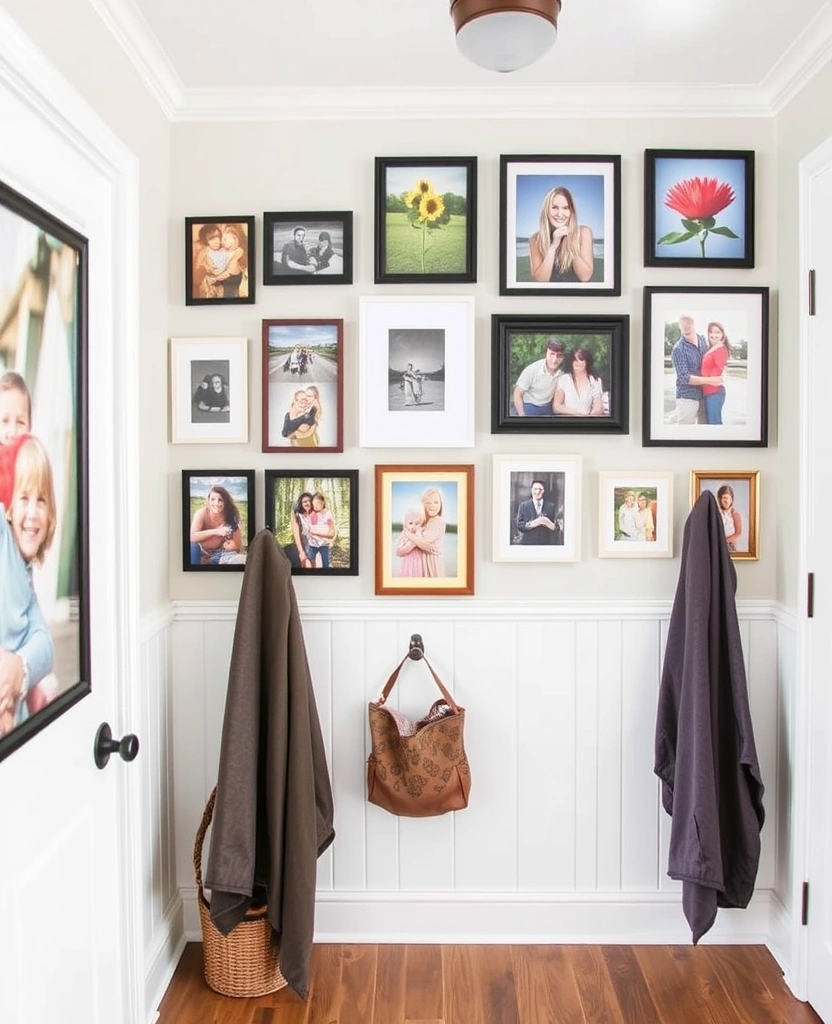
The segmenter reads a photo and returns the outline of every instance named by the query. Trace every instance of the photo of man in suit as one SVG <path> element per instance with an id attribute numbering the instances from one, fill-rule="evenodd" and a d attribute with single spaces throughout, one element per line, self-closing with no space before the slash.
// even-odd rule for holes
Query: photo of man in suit
<path id="1" fill-rule="evenodd" d="M 515 523 L 522 545 L 548 545 L 563 544 L 563 529 L 557 518 L 556 508 L 553 502 L 545 499 L 545 486 L 542 480 L 536 479 L 531 484 L 531 498 L 520 502 L 518 506 Z"/>

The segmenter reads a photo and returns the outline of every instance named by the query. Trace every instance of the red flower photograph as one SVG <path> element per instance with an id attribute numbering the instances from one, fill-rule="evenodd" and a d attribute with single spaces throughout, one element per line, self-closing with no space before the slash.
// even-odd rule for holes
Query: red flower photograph
<path id="1" fill-rule="evenodd" d="M 645 154 L 645 266 L 688 266 L 753 267 L 753 193 L 754 153 L 746 151 L 709 151 L 647 150 Z"/>

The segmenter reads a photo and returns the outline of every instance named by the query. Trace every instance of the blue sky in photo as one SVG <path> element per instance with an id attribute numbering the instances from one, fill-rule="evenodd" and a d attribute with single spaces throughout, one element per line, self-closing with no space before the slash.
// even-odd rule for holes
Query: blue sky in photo
<path id="1" fill-rule="evenodd" d="M 667 207 L 664 201 L 668 190 L 680 181 L 694 177 L 717 178 L 718 182 L 726 182 L 734 189 L 735 201 L 715 216 L 717 226 L 726 226 L 741 238 L 737 240 L 709 234 L 705 243 L 706 258 L 743 258 L 746 254 L 746 242 L 744 238 L 746 194 L 745 179 L 745 161 L 739 159 L 671 157 L 655 159 L 655 239 L 671 232 L 685 230 L 678 212 Z M 679 244 L 655 246 L 655 255 L 661 257 L 691 258 L 701 256 L 699 241 L 695 238 Z"/>
<path id="2" fill-rule="evenodd" d="M 297 345 L 312 347 L 317 347 L 323 345 L 331 346 L 337 342 L 337 329 L 335 325 L 305 325 L 270 326 L 268 337 L 270 347 L 278 348 L 293 347 Z"/>
<path id="3" fill-rule="evenodd" d="M 205 498 L 210 490 L 216 486 L 223 486 L 235 500 L 247 501 L 248 493 L 248 481 L 246 477 L 218 476 L 191 476 L 189 480 L 189 489 L 191 498 Z"/>
<path id="4" fill-rule="evenodd" d="M 391 514 L 393 523 L 401 523 L 407 510 L 421 508 L 421 496 L 428 487 L 435 486 L 439 490 L 442 497 L 443 508 L 442 515 L 447 524 L 458 524 L 458 483 L 454 481 L 443 481 L 421 480 L 419 481 L 393 481 L 391 491 Z"/>
<path id="5" fill-rule="evenodd" d="M 399 195 L 413 190 L 422 177 L 431 183 L 436 194 L 452 193 L 467 198 L 467 168 L 463 166 L 450 167 L 440 166 L 434 167 L 415 165 L 386 167 L 386 183 L 385 194 Z"/>
<path id="6" fill-rule="evenodd" d="M 543 198 L 550 189 L 556 186 L 564 186 L 572 194 L 579 223 L 590 228 L 596 240 L 604 238 L 604 176 L 600 174 L 548 174 L 518 174 L 516 180 L 516 226 L 518 238 L 527 238 L 538 229 Z"/>

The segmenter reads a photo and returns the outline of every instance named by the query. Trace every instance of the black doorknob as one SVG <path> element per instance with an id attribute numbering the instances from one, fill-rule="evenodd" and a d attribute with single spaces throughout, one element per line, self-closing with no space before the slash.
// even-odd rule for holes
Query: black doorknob
<path id="1" fill-rule="evenodd" d="M 109 724 L 105 722 L 101 724 L 96 734 L 94 746 L 94 759 L 97 767 L 102 770 L 107 764 L 112 754 L 118 754 L 124 761 L 129 762 L 135 759 L 139 750 L 139 739 L 133 734 L 127 734 L 120 740 L 113 738 Z"/>

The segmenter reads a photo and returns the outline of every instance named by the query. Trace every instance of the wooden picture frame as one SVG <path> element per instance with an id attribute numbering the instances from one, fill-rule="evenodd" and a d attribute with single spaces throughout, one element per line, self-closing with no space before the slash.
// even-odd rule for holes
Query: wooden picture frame
<path id="1" fill-rule="evenodd" d="M 622 558 L 673 557 L 673 502 L 674 476 L 673 472 L 641 470 L 623 471 L 599 471 L 598 478 L 598 557 Z"/>
<path id="2" fill-rule="evenodd" d="M 492 433 L 608 433 L 629 434 L 629 316 L 555 316 L 494 314 L 492 318 Z M 573 358 L 577 355 L 578 371 L 585 370 L 588 381 L 572 375 Z"/>
<path id="3" fill-rule="evenodd" d="M 738 561 L 759 559 L 760 473 L 756 470 L 695 470 L 691 472 L 691 488 L 690 499 L 692 508 L 705 489 L 713 493 L 722 517 L 731 558 Z"/>
<path id="4" fill-rule="evenodd" d="M 614 296 L 621 294 L 621 156 L 502 155 L 500 161 L 500 295 L 581 295 Z M 568 246 L 565 251 L 557 231 L 566 226 Z M 549 216 L 544 218 L 543 205 L 549 206 Z M 541 230 L 555 237 L 541 239 Z"/>
<path id="5" fill-rule="evenodd" d="M 765 287 L 686 287 L 665 286 L 644 288 L 643 397 L 643 446 L 731 447 L 767 447 L 768 440 L 769 289 Z"/>
<path id="6" fill-rule="evenodd" d="M 92 691 L 99 682 L 91 678 L 89 566 L 88 343 L 88 240 L 48 211 L 0 181 L 0 401 L 3 423 L 0 532 L 6 532 L 0 578 L 5 606 L 1 646 L 12 655 L 19 675 L 0 702 L 0 761 L 7 757 Z M 37 490 L 37 513 L 28 499 Z"/>
<path id="7" fill-rule="evenodd" d="M 418 295 L 389 298 L 361 297 L 359 301 L 359 446 L 364 447 L 473 447 L 475 438 L 474 423 L 474 299 L 466 296 L 435 297 Z"/>
<path id="8" fill-rule="evenodd" d="M 755 153 L 747 150 L 689 150 L 647 149 L 644 161 L 644 265 L 648 267 L 731 268 L 754 268 L 754 183 Z"/>
<path id="9" fill-rule="evenodd" d="M 391 595 L 472 595 L 474 591 L 474 465 L 375 465 L 375 593 Z M 405 535 L 412 532 L 414 540 Z"/>
<path id="10" fill-rule="evenodd" d="M 290 560 L 292 576 L 355 576 L 359 575 L 358 546 L 358 470 L 328 469 L 275 470 L 267 469 L 265 473 L 265 528 L 271 532 Z M 317 494 L 324 498 L 321 508 L 314 499 Z"/>
<path id="11" fill-rule="evenodd" d="M 279 285 L 336 285 L 353 284 L 353 213 L 349 211 L 302 211 L 298 212 L 263 212 L 263 282 L 264 286 Z"/>
<path id="12" fill-rule="evenodd" d="M 262 451 L 309 455 L 343 451 L 343 319 L 270 319 L 262 321 Z"/>
<path id="13" fill-rule="evenodd" d="M 185 305 L 227 305 L 252 304 L 255 300 L 255 225 L 253 216 L 224 216 L 220 217 L 185 217 Z"/>
<path id="14" fill-rule="evenodd" d="M 248 339 L 244 337 L 196 338 L 170 338 L 171 442 L 193 444 L 248 443 L 248 380 L 247 355 Z"/>
<path id="15" fill-rule="evenodd" d="M 255 472 L 251 470 L 182 470 L 182 568 L 188 572 L 205 572 L 244 571 L 248 548 L 255 535 Z"/>
<path id="16" fill-rule="evenodd" d="M 576 562 L 581 560 L 582 457 L 578 455 L 514 454 L 493 456 L 492 483 L 492 560 L 532 563 Z"/>
<path id="17" fill-rule="evenodd" d="M 375 157 L 375 284 L 419 283 L 424 284 L 477 282 L 477 157 Z"/>

